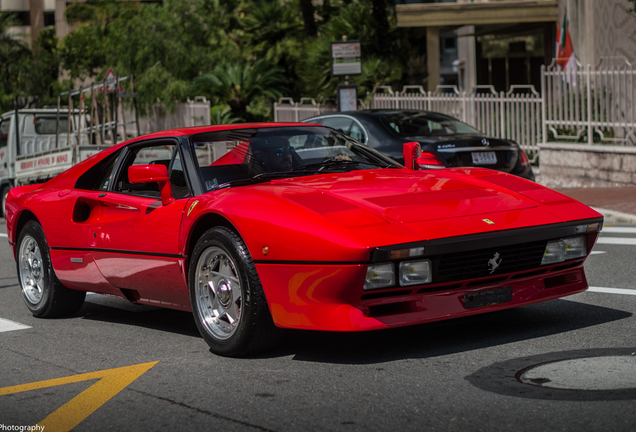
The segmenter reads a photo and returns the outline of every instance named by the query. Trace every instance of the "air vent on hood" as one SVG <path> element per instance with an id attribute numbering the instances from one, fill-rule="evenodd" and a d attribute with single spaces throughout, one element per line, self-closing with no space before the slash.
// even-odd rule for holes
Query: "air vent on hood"
<path id="1" fill-rule="evenodd" d="M 285 195 L 286 198 L 321 214 L 327 214 L 337 212 L 356 210 L 359 208 L 358 207 L 348 202 L 328 194 L 326 194 L 319 192 L 314 193 L 292 194 Z"/>
<path id="2" fill-rule="evenodd" d="M 543 187 L 536 183 L 511 175 L 492 175 L 488 176 L 480 176 L 477 178 L 511 190 L 517 192 L 529 190 L 540 189 Z"/>
<path id="3" fill-rule="evenodd" d="M 416 193 L 387 196 L 367 199 L 370 202 L 381 207 L 387 208 L 411 205 L 435 203 L 447 201 L 464 200 L 476 198 L 490 197 L 495 195 L 494 194 L 482 189 L 472 188 L 468 189 Z"/>
<path id="4" fill-rule="evenodd" d="M 286 194 L 285 198 L 309 209 L 337 223 L 348 228 L 359 228 L 377 225 L 389 224 L 388 222 L 368 211 L 353 204 L 327 193 L 319 192 L 310 192 L 312 193 Z"/>
<path id="5" fill-rule="evenodd" d="M 542 204 L 551 205 L 557 205 L 570 204 L 576 201 L 567 196 L 546 188 L 536 183 L 510 175 L 496 175 L 494 176 L 487 176 L 479 177 L 480 180 L 484 180 L 497 185 L 504 187 L 527 197 Z"/>

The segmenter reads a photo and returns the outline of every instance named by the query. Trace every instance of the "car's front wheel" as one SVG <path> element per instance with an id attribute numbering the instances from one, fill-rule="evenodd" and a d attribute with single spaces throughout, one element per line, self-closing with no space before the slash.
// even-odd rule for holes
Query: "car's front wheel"
<path id="1" fill-rule="evenodd" d="M 215 227 L 205 232 L 197 242 L 193 250 L 189 274 L 190 299 L 197 326 L 201 334 L 214 353 L 227 356 L 237 356 L 249 354 L 264 350 L 275 343 L 281 335 L 281 330 L 274 326 L 265 297 L 253 261 L 245 244 L 235 232 L 223 227 Z"/>
<path id="2" fill-rule="evenodd" d="M 57 278 L 51 263 L 48 246 L 43 229 L 36 221 L 29 221 L 25 225 L 19 236 L 17 244 L 17 266 L 18 276 L 23 298 L 27 306 L 34 316 L 38 317 L 47 318 L 71 314 L 80 309 L 84 302 L 86 293 L 82 291 L 71 290 L 62 284 Z"/>

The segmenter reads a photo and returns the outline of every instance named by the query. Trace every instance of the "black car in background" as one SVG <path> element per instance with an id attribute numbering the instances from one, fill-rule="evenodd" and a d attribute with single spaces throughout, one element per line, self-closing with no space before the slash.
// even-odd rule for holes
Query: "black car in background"
<path id="1" fill-rule="evenodd" d="M 321 124 L 338 130 L 404 164 L 403 152 L 403 144 L 407 142 L 419 142 L 422 149 L 421 167 L 426 169 L 474 166 L 489 168 L 517 175 L 534 181 L 535 177 L 528 158 L 525 153 L 516 142 L 510 140 L 488 137 L 467 124 L 456 119 L 439 113 L 414 110 L 386 110 L 381 109 L 342 112 L 306 118 L 304 122 Z"/>

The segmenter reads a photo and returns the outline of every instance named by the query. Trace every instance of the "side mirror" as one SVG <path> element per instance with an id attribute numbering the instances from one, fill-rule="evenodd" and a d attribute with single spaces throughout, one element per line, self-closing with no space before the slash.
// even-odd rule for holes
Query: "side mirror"
<path id="1" fill-rule="evenodd" d="M 161 201 L 164 206 L 169 204 L 175 200 L 172 191 L 167 167 L 165 165 L 158 164 L 154 165 L 133 165 L 128 168 L 128 176 L 130 183 L 135 184 L 153 182 L 157 183 L 161 192 Z"/>
<path id="2" fill-rule="evenodd" d="M 414 170 L 418 168 L 415 163 L 417 159 L 421 157 L 421 145 L 417 142 L 408 142 L 403 145 L 403 149 L 404 163 L 406 168 L 410 170 Z"/>

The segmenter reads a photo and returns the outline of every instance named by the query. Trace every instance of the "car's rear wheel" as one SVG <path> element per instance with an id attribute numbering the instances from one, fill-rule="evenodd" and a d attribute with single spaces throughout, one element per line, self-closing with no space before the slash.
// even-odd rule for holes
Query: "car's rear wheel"
<path id="1" fill-rule="evenodd" d="M 85 299 L 86 292 L 72 290 L 63 285 L 57 278 L 51 263 L 48 245 L 42 228 L 36 221 L 28 221 L 19 235 L 17 246 L 17 264 L 18 276 L 23 298 L 27 306 L 34 316 L 38 317 L 47 318 L 71 314 L 80 309 Z"/>
<path id="2" fill-rule="evenodd" d="M 235 232 L 223 227 L 215 227 L 205 232 L 194 247 L 189 273 L 190 296 L 192 308 L 199 331 L 214 353 L 227 356 L 237 356 L 249 354 L 264 350 L 274 344 L 280 338 L 281 330 L 274 326 L 269 310 L 253 261 L 242 239 Z"/>

